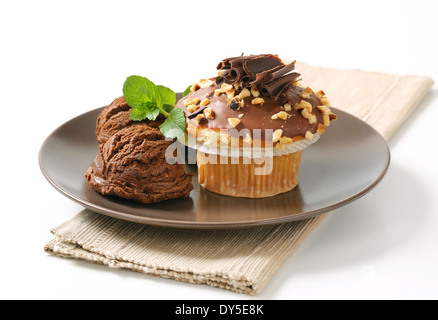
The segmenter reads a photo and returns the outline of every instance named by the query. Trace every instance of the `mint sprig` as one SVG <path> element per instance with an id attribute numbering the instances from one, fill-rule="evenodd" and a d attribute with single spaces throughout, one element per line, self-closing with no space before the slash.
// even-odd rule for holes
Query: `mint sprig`
<path id="1" fill-rule="evenodd" d="M 186 122 L 185 115 L 183 110 L 179 108 L 173 108 L 175 109 L 170 112 L 169 116 L 159 127 L 164 136 L 169 137 L 175 137 L 173 138 L 179 137 L 185 133 L 186 129 Z"/>
<path id="2" fill-rule="evenodd" d="M 160 129 L 163 135 L 168 138 L 176 138 L 184 134 L 186 130 L 186 119 L 184 113 L 181 109 L 174 107 L 176 100 L 176 94 L 169 88 L 160 85 L 156 86 L 152 81 L 144 77 L 134 75 L 127 78 L 123 87 L 123 93 L 128 105 L 132 108 L 130 118 L 135 121 L 141 121 L 147 119 L 153 121 L 161 114 L 167 119 L 160 125 Z"/>
<path id="3" fill-rule="evenodd" d="M 182 97 L 184 97 L 188 95 L 191 91 L 191 89 L 192 85 L 188 86 L 184 92 L 183 91 Z"/>

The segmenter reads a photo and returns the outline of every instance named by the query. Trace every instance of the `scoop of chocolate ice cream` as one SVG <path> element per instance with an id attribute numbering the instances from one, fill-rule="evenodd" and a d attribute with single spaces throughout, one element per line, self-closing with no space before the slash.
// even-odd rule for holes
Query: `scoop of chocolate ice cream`
<path id="1" fill-rule="evenodd" d="M 98 143 L 101 144 L 107 142 L 112 135 L 123 128 L 138 124 L 140 122 L 133 121 L 130 117 L 131 107 L 127 103 L 124 97 L 122 96 L 117 98 L 109 105 L 102 111 L 97 120 L 96 131 L 96 135 Z M 150 126 L 150 127 L 157 128 L 165 120 L 161 115 L 154 121 L 145 120 L 141 122 Z"/>
<path id="2" fill-rule="evenodd" d="M 104 195 L 114 195 L 144 203 L 153 203 L 176 198 L 188 197 L 193 187 L 192 182 L 192 175 L 185 172 L 182 164 L 169 164 L 166 160 L 166 149 L 174 142 L 165 140 L 159 129 L 153 128 L 146 124 L 138 123 L 119 130 L 106 141 L 99 149 L 99 154 L 92 165 L 87 171 L 85 176 L 90 185 L 98 192 Z"/>

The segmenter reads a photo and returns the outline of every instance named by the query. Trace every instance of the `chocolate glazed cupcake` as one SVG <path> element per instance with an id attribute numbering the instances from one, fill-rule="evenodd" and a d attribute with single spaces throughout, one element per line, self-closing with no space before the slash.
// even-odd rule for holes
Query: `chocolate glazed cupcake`
<path id="1" fill-rule="evenodd" d="M 299 81 L 300 73 L 294 72 L 295 62 L 285 64 L 278 56 L 269 54 L 236 57 L 224 59 L 217 67 L 219 71 L 217 78 L 203 79 L 191 86 L 191 93 L 179 101 L 176 106 L 183 109 L 187 118 L 187 131 L 186 144 L 197 149 L 197 159 L 199 183 L 206 189 L 220 194 L 238 197 L 260 198 L 272 196 L 289 191 L 297 186 L 300 160 L 303 149 L 318 140 L 320 136 L 337 116 L 330 111 L 330 104 L 323 91 L 314 92 L 311 88 L 302 86 Z"/>

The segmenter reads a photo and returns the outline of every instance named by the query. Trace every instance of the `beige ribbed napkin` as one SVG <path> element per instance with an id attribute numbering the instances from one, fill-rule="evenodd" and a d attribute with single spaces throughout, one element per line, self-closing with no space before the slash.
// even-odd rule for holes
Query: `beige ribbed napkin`
<path id="1" fill-rule="evenodd" d="M 84 210 L 70 220 L 52 230 L 55 238 L 45 245 L 45 251 L 63 257 L 81 259 L 103 264 L 113 268 L 124 268 L 150 275 L 198 284 L 205 284 L 251 295 L 259 293 L 277 271 L 326 215 L 302 221 L 278 225 L 236 230 L 195 230 L 168 228 L 138 224 L 115 219 L 86 210 Z M 403 76 L 355 70 L 343 70 L 310 66 L 300 63 L 295 67 L 307 84 L 315 90 L 323 89 L 334 107 L 344 110 L 364 120 L 374 127 L 388 140 L 391 136 L 409 116 L 429 90 L 434 82 L 430 78 L 418 76 Z"/>

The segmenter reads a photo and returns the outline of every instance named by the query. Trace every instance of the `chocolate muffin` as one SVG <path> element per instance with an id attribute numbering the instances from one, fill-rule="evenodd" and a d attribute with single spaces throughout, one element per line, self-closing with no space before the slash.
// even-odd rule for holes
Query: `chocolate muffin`
<path id="1" fill-rule="evenodd" d="M 161 125 L 164 119 L 161 115 L 154 121 L 145 120 L 141 122 L 133 121 L 130 117 L 131 107 L 127 103 L 124 97 L 122 96 L 117 98 L 109 105 L 102 111 L 97 120 L 96 131 L 96 135 L 98 143 L 101 144 L 107 142 L 110 137 L 118 131 L 124 128 L 141 123 L 149 125 L 150 127 L 157 128 Z"/>
<path id="2" fill-rule="evenodd" d="M 292 190 L 298 183 L 298 173 L 302 150 L 318 140 L 320 136 L 337 116 L 331 112 L 329 101 L 322 90 L 315 92 L 310 88 L 301 84 L 300 73 L 294 72 L 295 62 L 285 63 L 276 55 L 263 54 L 259 55 L 242 56 L 224 59 L 217 67 L 219 71 L 217 77 L 201 80 L 193 84 L 189 94 L 176 103 L 176 107 L 180 108 L 186 113 L 188 136 L 184 142 L 197 149 L 197 158 L 199 183 L 206 189 L 217 193 L 231 196 L 256 198 L 267 197 Z M 188 138 L 195 140 L 195 144 L 188 142 Z"/>
<path id="3" fill-rule="evenodd" d="M 103 195 L 113 195 L 146 204 L 159 202 L 171 199 L 188 197 L 193 188 L 192 182 L 192 175 L 185 172 L 182 164 L 169 164 L 166 160 L 166 150 L 174 142 L 166 141 L 160 130 L 143 123 L 138 123 L 134 125 L 129 125 L 114 134 L 100 147 L 100 151 L 93 164 L 86 172 L 85 176 L 90 186 Z"/>

